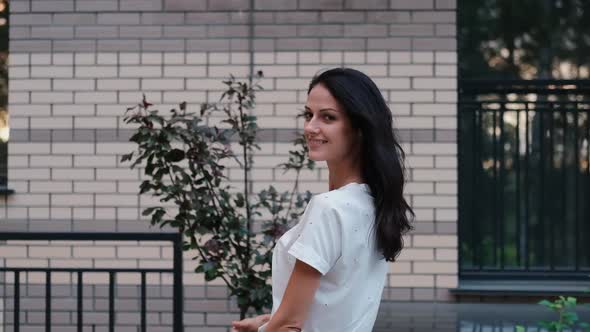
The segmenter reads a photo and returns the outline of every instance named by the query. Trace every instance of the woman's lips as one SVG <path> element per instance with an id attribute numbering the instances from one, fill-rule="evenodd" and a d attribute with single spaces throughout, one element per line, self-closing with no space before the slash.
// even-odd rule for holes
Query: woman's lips
<path id="1" fill-rule="evenodd" d="M 308 145 L 311 147 L 318 147 L 328 142 L 324 140 L 310 139 L 312 140 L 308 140 Z"/>

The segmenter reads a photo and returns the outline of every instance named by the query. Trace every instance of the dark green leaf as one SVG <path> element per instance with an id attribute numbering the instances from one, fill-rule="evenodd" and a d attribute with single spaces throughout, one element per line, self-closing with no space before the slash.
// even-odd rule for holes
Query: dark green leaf
<path id="1" fill-rule="evenodd" d="M 542 300 L 539 302 L 537 303 L 546 307 L 551 307 L 553 305 L 550 301 L 546 300 Z"/>
<path id="2" fill-rule="evenodd" d="M 237 207 L 241 208 L 245 206 L 245 202 L 244 195 L 240 192 L 236 194 L 237 198 L 234 200 Z"/>
<path id="3" fill-rule="evenodd" d="M 121 162 L 125 162 L 129 160 L 133 157 L 133 152 L 131 153 L 122 155 Z"/>
<path id="4" fill-rule="evenodd" d="M 148 191 L 152 188 L 151 182 L 149 180 L 145 180 L 141 183 L 140 187 L 140 191 L 139 193 L 140 195 Z"/>

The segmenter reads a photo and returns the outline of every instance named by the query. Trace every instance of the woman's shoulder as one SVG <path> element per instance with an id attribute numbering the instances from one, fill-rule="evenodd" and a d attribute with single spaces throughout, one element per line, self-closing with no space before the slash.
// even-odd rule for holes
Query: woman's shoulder
<path id="1" fill-rule="evenodd" d="M 314 208 L 339 210 L 353 208 L 370 208 L 372 205 L 372 199 L 367 184 L 350 183 L 337 189 L 313 195 L 310 203 L 313 204 Z"/>

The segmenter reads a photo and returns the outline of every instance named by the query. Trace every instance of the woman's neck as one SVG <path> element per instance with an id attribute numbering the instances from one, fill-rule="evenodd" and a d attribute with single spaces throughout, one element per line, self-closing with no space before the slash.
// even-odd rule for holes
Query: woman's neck
<path id="1" fill-rule="evenodd" d="M 328 162 L 329 176 L 329 191 L 334 190 L 339 188 L 345 185 L 353 182 L 360 183 L 364 183 L 360 166 L 357 162 L 353 164 L 344 162 L 332 163 Z"/>

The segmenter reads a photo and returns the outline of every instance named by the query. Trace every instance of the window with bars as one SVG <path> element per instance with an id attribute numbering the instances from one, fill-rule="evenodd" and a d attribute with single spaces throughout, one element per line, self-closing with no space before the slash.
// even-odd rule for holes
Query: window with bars
<path id="1" fill-rule="evenodd" d="M 502 0 L 458 0 L 457 20 L 459 94 L 458 98 L 459 200 L 459 278 L 540 278 L 587 279 L 590 271 L 590 146 L 590 24 L 590 2 L 577 0 L 510 1 Z"/>
<path id="2" fill-rule="evenodd" d="M 590 82 L 585 80 L 575 81 L 551 80 L 519 81 L 460 81 L 459 121 L 460 133 L 459 151 L 460 221 L 459 226 L 461 275 L 465 277 L 488 276 L 587 278 L 590 269 L 590 205 Z"/>

